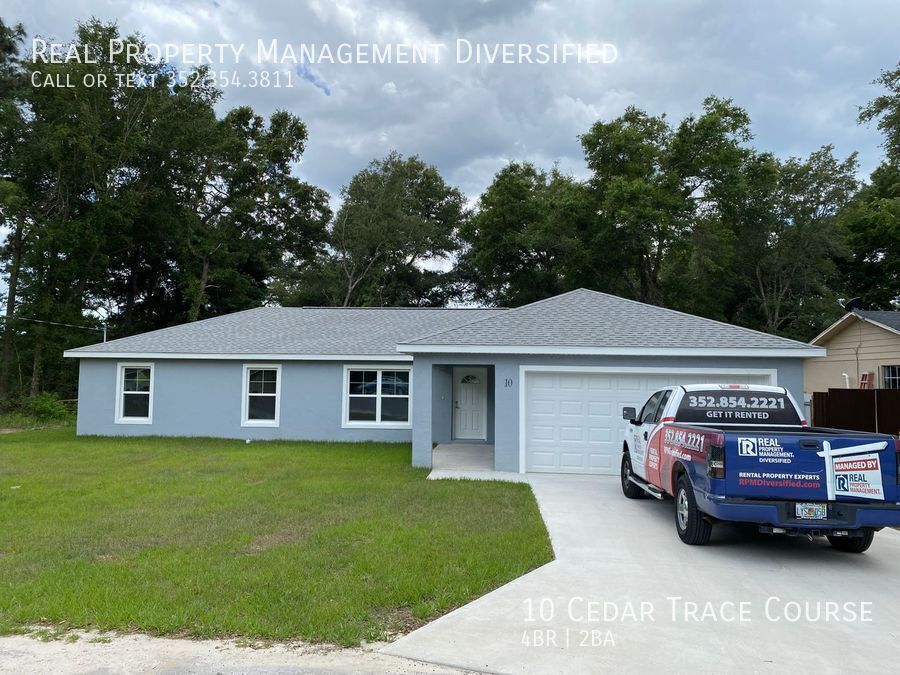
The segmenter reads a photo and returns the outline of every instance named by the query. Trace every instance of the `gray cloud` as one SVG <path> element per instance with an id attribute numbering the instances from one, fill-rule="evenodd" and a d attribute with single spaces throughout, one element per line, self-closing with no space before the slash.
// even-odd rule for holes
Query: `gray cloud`
<path id="1" fill-rule="evenodd" d="M 724 3 L 713 0 L 683 0 L 677 3 L 573 0 L 565 3 L 471 0 L 453 3 L 439 0 L 309 0 L 302 2 L 251 3 L 234 0 L 137 3 L 125 0 L 51 0 L 41 3 L 14 0 L 5 18 L 25 22 L 27 29 L 64 39 L 70 37 L 75 21 L 93 15 L 118 22 L 125 33 L 138 31 L 155 42 L 243 42 L 253 46 L 258 38 L 300 43 L 439 41 L 451 44 L 458 36 L 476 42 L 613 42 L 619 49 L 619 60 L 611 65 L 493 65 L 466 63 L 357 65 L 317 64 L 298 70 L 292 88 L 228 88 L 222 106 L 249 104 L 265 115 L 281 107 L 300 115 L 309 126 L 310 140 L 298 173 L 335 195 L 356 170 L 392 149 L 423 156 L 474 199 L 509 160 L 532 160 L 548 168 L 553 161 L 581 176 L 585 171 L 578 137 L 597 119 L 615 117 L 631 104 L 677 119 L 696 110 L 709 93 L 731 97 L 750 112 L 757 146 L 783 156 L 807 154 L 825 143 L 834 143 L 840 155 L 859 150 L 863 176 L 881 160 L 877 130 L 856 125 L 857 110 L 878 91 L 870 84 L 880 70 L 897 64 L 896 26 L 900 24 L 900 5 L 893 0 L 875 0 L 864 5 L 831 1 L 789 3 L 764 0 L 754 3 Z M 243 74 L 258 66 L 247 62 L 236 69 Z"/>

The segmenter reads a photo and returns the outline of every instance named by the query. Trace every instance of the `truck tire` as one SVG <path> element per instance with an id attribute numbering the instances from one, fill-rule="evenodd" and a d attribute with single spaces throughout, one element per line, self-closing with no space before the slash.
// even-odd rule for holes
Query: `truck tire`
<path id="1" fill-rule="evenodd" d="M 621 467 L 621 484 L 623 493 L 627 499 L 639 499 L 645 496 L 644 490 L 628 479 L 632 475 L 630 456 L 628 452 L 624 452 L 622 456 Z"/>
<path id="2" fill-rule="evenodd" d="M 691 545 L 706 545 L 711 537 L 712 524 L 707 520 L 697 506 L 693 488 L 686 474 L 678 478 L 675 494 L 675 517 L 676 529 L 681 540 L 685 543 Z"/>
<path id="3" fill-rule="evenodd" d="M 863 536 L 850 537 L 842 536 L 843 537 L 828 536 L 827 538 L 830 544 L 836 549 L 843 552 L 856 553 L 863 553 L 873 544 L 874 534 L 873 530 L 868 529 L 863 531 Z"/>

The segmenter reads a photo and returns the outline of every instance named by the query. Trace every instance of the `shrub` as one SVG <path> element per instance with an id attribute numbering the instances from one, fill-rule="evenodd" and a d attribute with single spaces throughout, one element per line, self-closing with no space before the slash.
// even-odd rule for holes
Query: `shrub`
<path id="1" fill-rule="evenodd" d="M 56 394 L 46 392 L 37 395 L 23 398 L 20 407 L 23 414 L 36 420 L 42 422 L 60 422 L 68 420 L 72 415 L 64 403 L 60 401 Z"/>

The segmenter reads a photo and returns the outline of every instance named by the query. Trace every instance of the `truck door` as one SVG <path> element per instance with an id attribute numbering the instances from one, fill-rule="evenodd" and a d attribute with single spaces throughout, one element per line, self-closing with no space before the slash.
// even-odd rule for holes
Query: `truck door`
<path id="1" fill-rule="evenodd" d="M 661 488 L 661 472 L 663 468 L 663 432 L 660 424 L 672 392 L 666 389 L 663 393 L 651 422 L 641 425 L 642 437 L 647 438 L 647 481 Z"/>
<path id="2" fill-rule="evenodd" d="M 638 424 L 632 425 L 631 430 L 633 440 L 631 449 L 632 457 L 632 471 L 644 480 L 648 480 L 648 471 L 647 467 L 649 430 L 653 428 L 653 422 L 661 399 L 666 391 L 658 391 L 651 396 L 640 411 L 637 418 Z"/>

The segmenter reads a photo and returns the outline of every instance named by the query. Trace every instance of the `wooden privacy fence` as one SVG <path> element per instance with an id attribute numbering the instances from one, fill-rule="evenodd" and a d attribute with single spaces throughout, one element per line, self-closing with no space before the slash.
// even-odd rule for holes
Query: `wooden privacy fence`
<path id="1" fill-rule="evenodd" d="M 885 433 L 900 435 L 900 390 L 880 389 L 829 389 L 828 392 L 814 392 L 812 403 L 812 423 L 816 426 Z"/>

